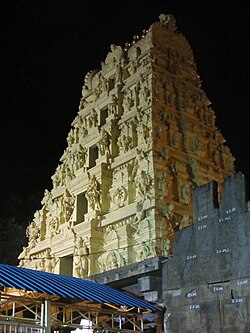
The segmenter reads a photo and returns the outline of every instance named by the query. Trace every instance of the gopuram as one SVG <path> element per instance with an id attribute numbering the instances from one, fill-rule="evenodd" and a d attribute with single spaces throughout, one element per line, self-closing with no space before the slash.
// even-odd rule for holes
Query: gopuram
<path id="1" fill-rule="evenodd" d="M 34 218 L 27 228 L 28 244 L 19 256 L 20 266 L 45 271 L 80 277 L 86 277 L 140 262 L 148 258 L 169 256 L 172 252 L 172 245 L 177 231 L 192 224 L 192 188 L 213 181 L 217 182 L 220 190 L 223 179 L 234 171 L 234 158 L 225 144 L 225 140 L 215 125 L 215 116 L 209 100 L 201 87 L 201 82 L 197 72 L 191 47 L 183 35 L 177 32 L 173 16 L 161 14 L 160 21 L 153 24 L 139 36 L 134 36 L 132 41 L 123 47 L 112 45 L 100 70 L 90 71 L 85 77 L 78 113 L 72 123 L 67 139 L 67 145 L 52 179 L 53 185 L 52 190 L 45 190 L 41 209 L 35 212 Z"/>

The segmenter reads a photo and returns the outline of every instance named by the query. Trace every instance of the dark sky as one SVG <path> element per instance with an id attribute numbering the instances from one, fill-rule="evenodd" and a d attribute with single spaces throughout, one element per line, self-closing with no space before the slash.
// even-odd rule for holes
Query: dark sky
<path id="1" fill-rule="evenodd" d="M 1 21 L 1 109 L 1 159 L 0 170 L 1 198 L 2 203 L 13 195 L 19 195 L 25 198 L 38 190 L 51 189 L 51 177 L 66 146 L 66 136 L 70 129 L 70 125 L 77 113 L 84 76 L 91 69 L 100 68 L 100 64 L 104 59 L 112 43 L 122 45 L 158 19 L 160 13 L 173 13 L 176 19 L 178 29 L 187 38 L 191 45 L 202 81 L 202 87 L 211 101 L 217 116 L 217 126 L 221 131 L 236 160 L 237 171 L 242 171 L 250 180 L 249 105 L 249 54 L 248 47 L 249 11 L 245 1 L 152 0 L 115 1 L 79 0 L 66 1 L 60 0 L 22 0 L 16 1 L 1 1 L 0 9 Z"/>

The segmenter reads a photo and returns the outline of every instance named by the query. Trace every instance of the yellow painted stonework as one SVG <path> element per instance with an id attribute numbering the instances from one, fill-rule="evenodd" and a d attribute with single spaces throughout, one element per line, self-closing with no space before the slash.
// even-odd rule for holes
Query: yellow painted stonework
<path id="1" fill-rule="evenodd" d="M 156 256 L 168 256 L 171 252 L 171 246 L 176 231 L 191 224 L 192 199 L 191 195 L 192 187 L 215 179 L 220 186 L 224 177 L 232 173 L 234 169 L 234 159 L 229 150 L 224 144 L 225 140 L 215 126 L 215 117 L 209 100 L 201 88 L 190 45 L 184 37 L 176 31 L 174 17 L 161 14 L 159 22 L 155 23 L 140 37 L 135 36 L 133 41 L 124 48 L 112 45 L 100 71 L 90 71 L 85 77 L 78 113 L 72 124 L 67 139 L 67 147 L 52 178 L 53 186 L 51 191 L 46 190 L 42 202 L 42 209 L 36 212 L 33 220 L 27 228 L 28 245 L 19 256 L 21 266 L 52 272 L 83 277 L 126 265 Z"/>

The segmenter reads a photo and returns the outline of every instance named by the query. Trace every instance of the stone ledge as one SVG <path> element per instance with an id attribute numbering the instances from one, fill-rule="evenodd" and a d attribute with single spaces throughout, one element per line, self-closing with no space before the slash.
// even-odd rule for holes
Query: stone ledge
<path id="1" fill-rule="evenodd" d="M 141 262 L 128 265 L 127 266 L 114 269 L 98 274 L 97 274 L 90 276 L 90 279 L 95 281 L 99 283 L 106 284 L 112 283 L 118 281 L 129 278 L 131 281 L 136 279 L 142 275 L 147 274 L 161 270 L 162 264 L 166 259 L 165 257 L 152 257 L 154 258 L 149 258 L 142 261 Z"/>

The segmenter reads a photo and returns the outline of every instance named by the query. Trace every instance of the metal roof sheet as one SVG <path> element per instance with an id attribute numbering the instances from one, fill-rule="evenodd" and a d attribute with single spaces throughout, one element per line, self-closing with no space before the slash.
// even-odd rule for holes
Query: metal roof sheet
<path id="1" fill-rule="evenodd" d="M 112 304 L 118 306 L 126 306 L 155 311 L 161 311 L 160 308 L 149 303 L 143 301 L 135 297 L 128 295 L 113 288 L 88 280 L 67 276 L 50 273 L 3 264 L 0 264 L 0 286 L 5 286 L 24 290 L 40 292 L 58 296 L 62 298 L 75 298 L 81 300 L 87 300 L 102 303 Z"/>

